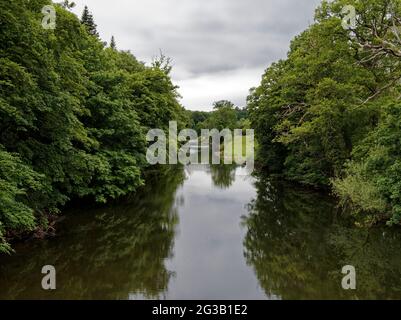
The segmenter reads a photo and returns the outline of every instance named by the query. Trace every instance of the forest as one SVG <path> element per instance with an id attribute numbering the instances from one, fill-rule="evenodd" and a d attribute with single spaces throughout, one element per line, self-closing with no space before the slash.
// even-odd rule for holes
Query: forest
<path id="1" fill-rule="evenodd" d="M 270 173 L 312 188 L 331 190 L 338 198 L 342 208 L 353 215 L 360 226 L 371 226 L 385 221 L 388 225 L 399 225 L 401 218 L 401 68 L 401 0 L 336 0 L 322 2 L 315 14 L 315 21 L 309 28 L 293 39 L 286 59 L 275 62 L 265 70 L 260 86 L 253 89 L 248 99 L 248 113 L 259 144 L 257 161 Z M 344 8 L 350 4 L 356 9 L 355 25 L 348 28 L 343 28 Z"/>
<path id="2" fill-rule="evenodd" d="M 391 226 L 400 225 L 401 219 L 401 0 L 345 0 L 323 1 L 316 10 L 314 23 L 292 41 L 286 58 L 271 64 L 266 70 L 258 87 L 251 89 L 246 108 L 241 108 L 226 100 L 215 102 L 213 112 L 188 111 L 180 104 L 178 88 L 171 80 L 169 59 L 162 55 L 150 65 L 140 62 L 131 52 L 118 50 L 118 40 L 112 38 L 109 45 L 100 39 L 93 16 L 86 7 L 81 19 L 71 12 L 71 3 L 54 4 L 48 0 L 0 0 L 0 252 L 12 252 L 10 240 L 22 238 L 36 230 L 46 233 L 63 207 L 72 200 L 83 199 L 103 203 L 134 193 L 146 183 L 146 131 L 155 128 L 167 130 L 169 121 L 177 121 L 181 128 L 189 127 L 199 131 L 204 128 L 231 128 L 254 129 L 257 141 L 257 161 L 261 169 L 271 175 L 309 187 L 331 192 L 338 198 L 340 206 L 355 217 L 358 225 L 366 227 L 385 222 Z M 57 16 L 57 29 L 42 28 L 42 8 L 49 4 L 55 5 Z M 357 13 L 355 26 L 345 29 L 342 24 L 344 16 L 343 7 L 353 4 Z"/>
<path id="3" fill-rule="evenodd" d="M 22 0 L 10 1 L 0 0 L 0 226 L 0 251 L 9 252 L 11 248 L 8 241 L 38 229 L 47 231 L 54 216 L 60 212 L 60 208 L 72 199 L 89 198 L 101 203 L 132 193 L 145 183 L 143 174 L 146 169 L 146 132 L 151 128 L 168 128 L 169 120 L 175 120 L 183 126 L 187 119 L 183 107 L 179 104 L 177 88 L 171 83 L 167 61 L 162 57 L 149 66 L 139 61 L 129 52 L 117 50 L 115 39 L 108 47 L 100 40 L 93 17 L 86 8 L 81 19 L 69 11 L 68 1 L 60 5 L 54 4 L 57 15 L 57 28 L 50 30 L 43 29 L 41 8 L 50 3 L 46 0 Z"/>

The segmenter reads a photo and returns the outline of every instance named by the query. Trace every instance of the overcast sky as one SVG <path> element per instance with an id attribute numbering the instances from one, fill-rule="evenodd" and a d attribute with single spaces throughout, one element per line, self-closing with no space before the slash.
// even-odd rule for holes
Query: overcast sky
<path id="1" fill-rule="evenodd" d="M 240 106 L 244 106 L 250 88 L 258 85 L 264 71 L 269 64 L 285 56 L 289 47 L 290 40 L 306 28 L 313 22 L 314 10 L 321 0 L 113 0 L 73 0 L 78 5 L 72 10 L 80 16 L 84 6 L 87 5 L 93 14 L 102 40 L 109 42 L 111 35 L 115 36 L 118 48 L 124 50 L 130 50 L 139 60 L 149 63 L 162 50 L 164 54 L 172 58 L 174 66 L 172 77 L 175 84 L 180 86 L 179 92 L 183 97 L 182 103 L 187 108 L 193 110 L 211 110 L 212 102 L 223 99 L 228 99 Z"/>

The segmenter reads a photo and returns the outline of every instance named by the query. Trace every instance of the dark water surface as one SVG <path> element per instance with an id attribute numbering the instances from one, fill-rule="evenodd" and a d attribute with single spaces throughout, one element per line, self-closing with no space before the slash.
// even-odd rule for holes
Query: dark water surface
<path id="1" fill-rule="evenodd" d="M 357 229 L 337 210 L 333 201 L 325 196 L 272 181 L 268 178 L 243 176 L 243 169 L 230 166 L 192 167 L 186 169 L 172 168 L 163 175 L 153 179 L 140 194 L 121 203 L 102 208 L 75 210 L 67 213 L 65 220 L 59 223 L 57 237 L 42 241 L 32 241 L 15 246 L 16 255 L 0 257 L 0 299 L 146 299 L 150 298 L 175 299 L 388 299 L 401 298 L 401 231 L 388 229 Z M 57 289 L 48 293 L 41 288 L 41 270 L 43 265 L 54 265 L 57 271 Z M 354 265 L 357 272 L 357 291 L 346 291 L 341 288 L 341 268 L 346 265 Z"/>

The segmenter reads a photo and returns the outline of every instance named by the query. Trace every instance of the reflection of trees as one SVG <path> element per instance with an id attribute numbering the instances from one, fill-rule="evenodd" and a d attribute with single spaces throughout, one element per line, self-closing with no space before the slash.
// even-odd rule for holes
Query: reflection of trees
<path id="1" fill-rule="evenodd" d="M 401 299 L 401 237 L 400 230 L 392 230 L 388 228 L 378 228 L 370 230 L 351 228 L 342 228 L 336 224 L 333 229 L 329 237 L 329 241 L 333 248 L 333 252 L 338 258 L 342 265 L 351 264 L 357 268 L 359 289 L 356 295 L 360 298 L 373 299 Z"/>
<path id="2" fill-rule="evenodd" d="M 383 238 L 382 230 L 364 230 L 356 228 L 342 219 L 337 219 L 335 209 L 331 200 L 315 193 L 304 191 L 271 181 L 262 176 L 256 184 L 258 195 L 249 205 L 249 215 L 244 222 L 248 229 L 244 244 L 247 263 L 253 266 L 262 287 L 267 293 L 277 295 L 285 299 L 372 298 L 401 298 L 401 278 L 400 265 L 401 259 L 401 238 L 399 233 L 387 231 L 389 235 Z M 341 288 L 341 268 L 348 264 L 355 265 L 357 272 L 357 291 L 346 291 Z"/>
<path id="3" fill-rule="evenodd" d="M 232 186 L 232 185 L 235 181 L 235 173 L 237 165 L 233 164 L 229 165 L 222 164 L 218 165 L 212 165 L 210 166 L 212 179 L 214 185 L 222 189 L 227 189 Z"/>
<path id="4" fill-rule="evenodd" d="M 136 196 L 125 203 L 111 208 L 96 209 L 83 213 L 77 213 L 75 217 L 67 216 L 67 220 L 63 223 L 59 238 L 53 241 L 35 243 L 36 247 L 30 252 L 21 249 L 21 257 L 17 255 L 3 259 L 0 263 L 0 298 L 56 298 L 89 299 L 126 299 L 130 293 L 152 298 L 156 298 L 166 291 L 171 274 L 165 267 L 164 261 L 172 254 L 173 241 L 178 218 L 174 205 L 176 190 L 183 180 L 182 168 L 174 171 L 148 178 L 149 184 Z M 44 264 L 53 264 L 57 270 L 57 290 L 50 293 L 40 289 L 41 269 Z M 28 245 L 32 248 L 32 243 Z"/>

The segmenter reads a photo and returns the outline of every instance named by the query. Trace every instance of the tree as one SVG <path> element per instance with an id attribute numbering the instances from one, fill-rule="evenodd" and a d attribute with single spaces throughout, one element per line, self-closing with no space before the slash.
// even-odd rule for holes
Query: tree
<path id="1" fill-rule="evenodd" d="M 370 109 L 375 109 L 377 113 L 373 127 L 353 147 L 351 160 L 346 163 L 344 173 L 333 180 L 333 186 L 343 205 L 351 207 L 355 216 L 364 224 L 371 225 L 383 220 L 387 220 L 389 224 L 399 224 L 401 220 L 401 201 L 400 186 L 401 168 L 399 147 L 401 114 L 400 110 L 401 70 L 399 63 L 401 48 L 400 34 L 401 20 L 401 0 L 382 0 L 380 1 L 353 1 L 349 3 L 355 6 L 357 14 L 357 20 L 355 26 L 347 32 L 349 43 L 358 54 L 358 64 L 370 69 L 378 81 L 371 88 L 368 97 L 361 102 L 358 109 L 365 113 Z M 318 13 L 319 19 L 325 19 L 329 16 L 341 17 L 340 8 L 345 5 L 345 1 L 337 0 L 330 4 L 325 4 Z"/>
<path id="2" fill-rule="evenodd" d="M 93 35 L 91 36 L 99 37 L 99 35 L 97 31 L 97 25 L 95 24 L 93 16 L 89 10 L 87 6 L 85 6 L 84 9 L 83 14 L 82 12 L 81 22 L 86 28 L 89 34 Z"/>
<path id="3" fill-rule="evenodd" d="M 369 128 L 370 118 L 369 111 L 361 115 L 355 107 L 368 98 L 371 88 L 376 86 L 380 80 L 375 77 L 372 71 L 358 64 L 355 53 L 350 46 L 346 32 L 341 26 L 341 20 L 329 17 L 314 25 L 293 40 L 287 60 L 274 64 L 266 71 L 260 87 L 253 91 L 249 100 L 249 109 L 258 135 L 262 141 L 263 154 L 267 153 L 266 161 L 262 160 L 267 166 L 278 168 L 288 179 L 318 187 L 328 186 L 331 177 L 341 173 L 344 163 L 350 156 L 354 137 Z M 274 159 L 280 163 L 270 163 Z"/>
<path id="4" fill-rule="evenodd" d="M 59 4 L 64 8 L 68 10 L 70 10 L 76 6 L 77 5 L 73 2 L 68 1 L 70 0 L 65 0 Z"/>
<path id="5" fill-rule="evenodd" d="M 86 198 L 99 202 L 104 202 L 135 192 L 143 185 L 147 164 L 145 160 L 146 143 L 145 134 L 151 128 L 168 128 L 169 120 L 177 120 L 182 128 L 186 120 L 183 107 L 179 103 L 177 89 L 164 71 L 151 67 L 147 67 L 128 52 L 122 52 L 105 47 L 99 39 L 86 32 L 76 16 L 61 6 L 57 6 L 57 28 L 50 33 L 37 25 L 41 2 L 12 1 L 0 1 L 0 19 L 4 25 L 0 34 L 0 251 L 10 251 L 9 239 L 17 237 L 22 233 L 31 232 L 39 228 L 46 233 L 52 218 L 69 200 Z M 90 15 L 86 14 L 86 21 Z"/>
<path id="6" fill-rule="evenodd" d="M 326 19 L 333 16 L 342 19 L 342 8 L 347 5 L 351 5 L 355 7 L 357 16 L 355 25 L 347 33 L 351 45 L 358 54 L 358 63 L 367 67 L 375 69 L 375 73 L 383 79 L 383 84 L 374 88 L 373 92 L 364 102 L 364 104 L 389 91 L 399 90 L 400 86 L 401 72 L 398 66 L 398 62 L 401 55 L 401 1 L 397 0 L 384 0 L 376 1 L 372 0 L 362 1 L 354 1 L 337 0 L 330 4 L 324 2 L 317 12 L 317 17 L 318 21 Z"/>
<path id="7" fill-rule="evenodd" d="M 157 69 L 159 69 L 163 71 L 168 75 L 171 73 L 172 69 L 172 59 L 169 57 L 168 57 L 160 50 L 159 56 L 153 59 L 152 64 L 153 67 Z"/>
<path id="8" fill-rule="evenodd" d="M 21 232 L 32 231 L 36 225 L 35 211 L 29 206 L 28 193 L 36 190 L 41 190 L 43 187 L 43 177 L 34 171 L 27 165 L 23 163 L 18 155 L 9 153 L 4 150 L 3 146 L 0 145 L 0 233 L 0 252 L 8 252 L 12 249 L 6 241 L 5 236 L 6 231 L 13 230 Z"/>
<path id="9" fill-rule="evenodd" d="M 213 103 L 213 108 L 214 110 L 227 109 L 234 109 L 235 105 L 230 101 L 226 100 L 221 100 Z"/>
<path id="10" fill-rule="evenodd" d="M 249 114 L 259 142 L 258 160 L 270 170 L 290 180 L 321 188 L 329 188 L 333 186 L 343 205 L 351 208 L 358 221 L 370 225 L 386 219 L 391 225 L 401 223 L 400 166 L 399 141 L 401 70 L 398 54 L 401 43 L 398 38 L 401 19 L 401 0 L 357 1 L 336 0 L 323 2 L 316 12 L 315 23 L 292 41 L 287 59 L 274 63 L 266 70 L 260 86 L 252 90 L 248 100 Z M 355 6 L 357 13 L 355 28 L 348 30 L 342 28 L 343 7 L 350 4 Z"/>
<path id="11" fill-rule="evenodd" d="M 210 113 L 210 116 L 201 124 L 201 128 L 206 129 L 216 129 L 220 131 L 224 129 L 237 129 L 237 114 L 235 109 L 235 105 L 231 102 L 226 100 L 222 100 L 214 103 L 214 111 Z"/>
<path id="12" fill-rule="evenodd" d="M 114 36 L 112 36 L 110 43 L 110 48 L 114 50 L 118 49 L 117 48 Z"/>

